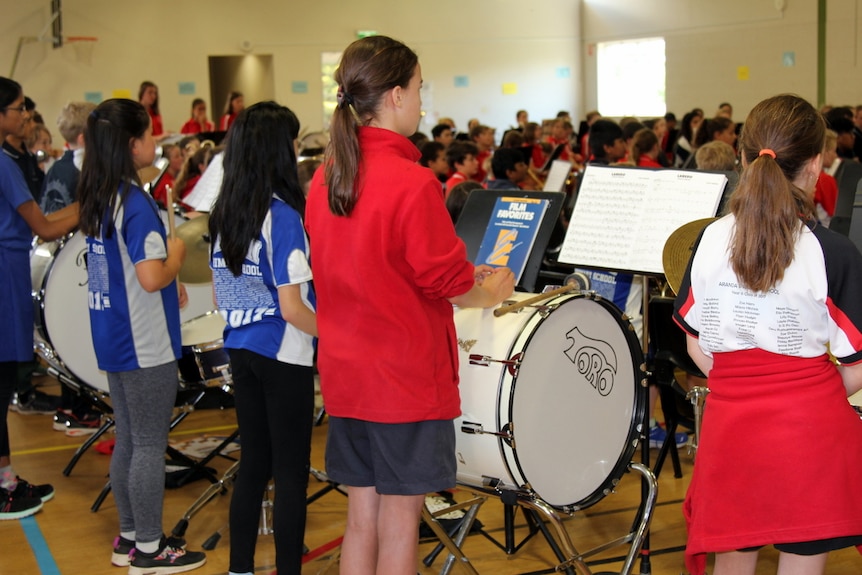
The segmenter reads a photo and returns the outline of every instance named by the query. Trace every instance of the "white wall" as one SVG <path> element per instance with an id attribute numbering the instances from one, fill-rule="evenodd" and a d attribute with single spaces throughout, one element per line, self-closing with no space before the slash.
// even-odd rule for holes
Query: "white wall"
<path id="1" fill-rule="evenodd" d="M 439 0 L 432 2 L 381 0 L 302 2 L 287 0 L 154 0 L 135 2 L 122 0 L 63 0 L 63 27 L 66 36 L 98 36 L 89 63 L 71 45 L 54 51 L 48 43 L 26 45 L 13 76 L 36 102 L 50 127 L 66 100 L 83 99 L 85 92 L 101 92 L 106 99 L 117 89 L 130 90 L 135 98 L 141 80 L 154 80 L 160 87 L 160 103 L 166 128 L 176 131 L 187 118 L 192 97 L 209 98 L 208 55 L 241 55 L 240 43 L 250 41 L 253 53 L 273 55 L 276 98 L 293 109 L 307 128 L 319 129 L 322 122 L 320 52 L 343 50 L 355 37 L 356 31 L 370 29 L 402 40 L 418 52 L 428 90 L 426 108 L 428 123 L 421 128 L 428 131 L 437 117 L 450 116 L 463 128 L 470 117 L 478 117 L 482 122 L 503 129 L 513 123 L 516 109 L 526 108 L 534 120 L 552 116 L 560 109 L 581 110 L 579 0 L 545 0 L 528 4 L 518 0 Z M 49 20 L 49 1 L 4 1 L 0 26 L 0 75 L 8 75 L 18 36 L 37 36 Z M 195 82 L 195 95 L 178 95 L 179 82 Z M 308 93 L 291 93 L 293 81 L 308 82 Z M 515 83 L 516 95 L 503 95 L 503 83 Z M 468 88 L 453 85 L 455 76 L 468 76 Z M 219 111 L 223 102 L 209 102 L 210 111 Z"/>
<path id="2" fill-rule="evenodd" d="M 783 12 L 777 8 L 782 2 L 771 0 L 584 0 L 582 8 L 585 84 L 584 102 L 588 108 L 597 107 L 595 91 L 595 52 L 590 48 L 595 42 L 662 35 L 666 38 L 667 73 L 667 106 L 679 116 L 694 107 L 702 107 L 710 116 L 723 100 L 734 104 L 734 118 L 741 121 L 751 108 L 762 99 L 781 92 L 796 92 L 817 105 L 817 0 L 786 0 Z M 827 7 L 827 35 L 826 102 L 837 104 L 862 104 L 862 32 L 862 9 L 860 0 L 829 0 Z M 783 57 L 787 51 L 795 54 L 795 66 L 784 66 Z M 748 67 L 748 79 L 740 79 L 739 67 Z"/>
<path id="3" fill-rule="evenodd" d="M 296 111 L 305 127 L 319 129 L 321 122 L 320 52 L 341 50 L 354 39 L 357 30 L 370 29 L 402 39 L 419 53 L 426 85 L 426 132 L 439 116 L 453 116 L 461 128 L 471 116 L 498 128 L 498 135 L 513 122 L 516 109 L 526 108 L 534 121 L 555 115 L 559 109 L 568 109 L 577 117 L 595 106 L 595 56 L 591 46 L 599 41 L 663 35 L 667 41 L 667 108 L 679 115 L 698 105 L 710 115 L 722 100 L 734 103 L 736 119 L 742 119 L 756 102 L 777 92 L 794 91 L 813 101 L 817 98 L 817 0 L 786 0 L 786 10 L 778 11 L 775 0 L 542 0 L 528 4 L 520 0 L 439 0 L 430 3 L 411 0 L 331 0 L 326 4 L 291 0 L 63 0 L 65 35 L 99 36 L 88 61 L 69 46 L 53 51 L 48 43 L 25 45 L 15 75 L 52 125 L 60 108 L 67 100 L 83 98 L 84 92 L 100 92 L 107 98 L 118 88 L 136 93 L 140 80 L 151 79 L 160 85 L 162 110 L 167 128 L 176 130 L 186 120 L 192 95 L 178 95 L 179 82 L 195 82 L 198 96 L 209 99 L 208 55 L 241 55 L 240 42 L 250 41 L 253 53 L 274 55 L 276 97 Z M 826 102 L 862 105 L 862 0 L 828 0 Z M 50 19 L 48 0 L 0 0 L 0 75 L 9 75 L 18 36 L 37 36 Z M 291 93 L 293 81 L 308 82 L 307 94 Z M 794 52 L 795 67 L 782 66 L 784 52 Z M 503 83 L 517 84 L 517 95 L 503 95 Z M 455 76 L 468 76 L 468 88 L 454 87 Z M 749 80 L 738 79 L 740 66 L 748 66 Z M 208 102 L 212 111 L 220 110 L 223 102 Z"/>

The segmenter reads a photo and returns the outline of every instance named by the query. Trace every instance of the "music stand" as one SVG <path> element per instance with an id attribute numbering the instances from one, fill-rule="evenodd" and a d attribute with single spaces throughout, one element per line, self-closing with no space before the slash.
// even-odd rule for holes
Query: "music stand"
<path id="1" fill-rule="evenodd" d="M 475 261 L 498 198 L 507 197 L 548 200 L 548 204 L 523 273 L 518 286 L 529 292 L 534 290 L 545 250 L 560 214 L 566 194 L 557 192 L 542 192 L 518 190 L 474 190 L 468 197 L 455 228 L 457 234 L 466 244 L 468 260 Z"/>

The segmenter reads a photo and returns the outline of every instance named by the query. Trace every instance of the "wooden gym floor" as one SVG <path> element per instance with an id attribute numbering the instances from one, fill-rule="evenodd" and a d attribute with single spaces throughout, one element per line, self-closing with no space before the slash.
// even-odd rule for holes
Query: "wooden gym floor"
<path id="1" fill-rule="evenodd" d="M 115 575 L 126 571 L 110 565 L 110 546 L 117 533 L 117 519 L 112 497 L 108 496 L 97 513 L 89 510 L 106 480 L 110 457 L 89 450 L 67 478 L 61 473 L 83 438 L 69 438 L 51 428 L 51 416 L 9 413 L 14 467 L 21 476 L 32 482 L 51 482 L 56 488 L 56 497 L 31 519 L 0 522 L 0 539 L 4 550 L 0 554 L 0 575 Z M 683 555 L 686 534 L 680 506 L 692 471 L 692 458 L 683 452 L 683 478 L 675 479 L 669 458 L 659 478 L 659 495 L 651 527 L 652 573 L 676 575 L 684 572 Z M 627 533 L 640 500 L 640 478 L 635 473 L 624 476 L 616 492 L 564 522 L 576 548 L 582 552 Z M 337 574 L 337 541 L 343 532 L 346 515 L 346 497 L 334 490 L 309 505 L 305 540 L 312 557 L 304 565 L 303 574 Z M 470 535 L 461 548 L 480 574 L 554 573 L 555 559 L 547 543 L 539 534 L 527 542 L 517 553 L 508 556 L 481 535 Z M 235 427 L 234 410 L 197 410 L 175 429 L 171 439 L 179 441 L 204 435 L 228 435 Z M 196 549 L 227 522 L 229 495 L 217 497 L 191 519 L 186 535 L 190 549 Z M 192 503 L 209 486 L 204 480 L 166 491 L 163 527 L 168 534 Z M 843 575 L 862 572 L 862 559 L 854 548 L 831 553 L 826 571 L 827 575 Z M 223 575 L 228 571 L 229 535 L 225 532 L 215 549 L 208 552 L 207 565 L 193 572 L 203 575 Z M 491 497 L 477 514 L 486 531 L 498 540 L 503 541 L 503 505 Z M 271 536 L 261 535 L 256 555 L 257 573 L 271 574 L 274 570 L 274 550 Z M 621 559 L 591 566 L 594 572 L 619 572 L 622 558 L 630 548 L 621 545 L 597 557 Z M 313 432 L 312 467 L 323 471 L 323 454 L 327 426 L 325 422 Z M 777 553 L 770 547 L 762 551 L 757 575 L 776 572 Z M 440 572 L 444 557 L 442 553 L 430 567 L 419 565 L 416 570 L 423 575 Z M 328 485 L 310 477 L 309 496 Z M 517 517 L 517 541 L 527 533 L 520 511 Z M 420 545 L 420 559 L 433 549 L 436 541 L 428 540 Z M 218 457 L 212 464 L 221 474 L 231 462 Z M 59 393 L 58 384 L 48 380 L 48 393 Z M 454 493 L 457 500 L 467 499 L 468 494 L 462 491 Z M 640 561 L 636 563 L 633 573 L 642 573 Z M 451 573 L 464 573 L 456 566 Z"/>

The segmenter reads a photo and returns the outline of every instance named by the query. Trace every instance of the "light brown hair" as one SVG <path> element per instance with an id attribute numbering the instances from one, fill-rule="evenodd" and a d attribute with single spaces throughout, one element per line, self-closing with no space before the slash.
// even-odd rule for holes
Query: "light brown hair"
<path id="1" fill-rule="evenodd" d="M 744 167 L 739 183 L 730 200 L 730 209 L 737 220 L 730 248 L 730 263 L 741 284 L 752 291 L 764 292 L 782 280 L 785 271 L 794 258 L 794 246 L 801 229 L 800 216 L 809 219 L 813 217 L 814 207 L 808 194 L 793 183 L 810 161 L 823 151 L 826 126 L 823 118 L 811 104 L 798 96 L 785 94 L 770 98 L 757 104 L 747 118 L 739 141 Z M 769 150 L 775 154 L 775 158 L 761 151 Z"/>

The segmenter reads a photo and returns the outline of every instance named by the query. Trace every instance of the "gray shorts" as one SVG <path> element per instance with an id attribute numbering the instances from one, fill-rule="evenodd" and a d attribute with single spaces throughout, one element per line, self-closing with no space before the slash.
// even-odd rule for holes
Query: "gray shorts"
<path id="1" fill-rule="evenodd" d="M 395 424 L 378 423 L 330 416 L 325 457 L 327 473 L 332 480 L 348 486 L 361 487 L 375 487 L 378 494 L 387 495 L 416 495 L 448 489 L 454 487 L 456 475 L 455 438 L 454 422 L 450 420 L 437 420 Z"/>

